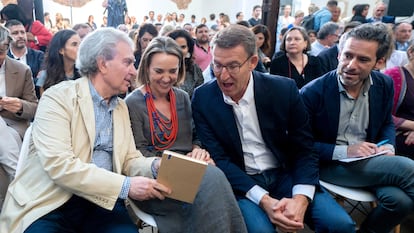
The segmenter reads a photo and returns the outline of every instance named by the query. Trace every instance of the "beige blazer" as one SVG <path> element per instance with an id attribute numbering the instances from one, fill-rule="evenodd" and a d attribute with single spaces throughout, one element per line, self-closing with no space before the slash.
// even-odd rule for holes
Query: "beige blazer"
<path id="1" fill-rule="evenodd" d="M 83 78 L 73 81 L 64 81 L 50 88 L 42 95 L 33 125 L 28 158 L 22 166 L 22 171 L 10 185 L 0 218 L 0 232 L 22 232 L 35 220 L 64 204 L 74 193 L 104 208 L 112 210 L 119 195 L 126 175 L 132 176 L 136 175 L 152 177 L 151 168 L 152 158 L 146 158 L 136 149 L 132 133 L 128 111 L 122 99 L 113 112 L 114 135 L 113 172 L 98 167 L 91 163 L 95 133 L 95 120 L 88 79 Z"/>

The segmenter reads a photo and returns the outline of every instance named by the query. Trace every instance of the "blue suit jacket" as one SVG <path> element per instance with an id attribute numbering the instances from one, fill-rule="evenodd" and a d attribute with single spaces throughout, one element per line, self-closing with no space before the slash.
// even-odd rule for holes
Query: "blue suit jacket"
<path id="1" fill-rule="evenodd" d="M 320 52 L 317 56 L 319 59 L 321 66 L 322 75 L 337 68 L 338 64 L 338 46 L 336 45 L 333 46 Z"/>
<path id="2" fill-rule="evenodd" d="M 336 142 L 338 128 L 339 124 L 340 104 L 340 95 L 338 87 L 337 76 L 336 71 L 332 71 L 306 85 L 301 90 L 301 94 L 307 110 L 309 114 L 312 130 L 315 141 L 316 151 L 319 153 L 321 161 L 327 161 L 332 160 L 332 156 Z M 393 82 L 391 78 L 379 72 L 373 71 L 371 75 L 373 83 L 369 90 L 369 123 L 366 132 L 367 136 L 365 141 L 375 143 L 385 139 L 389 139 L 391 144 L 395 145 L 395 131 L 391 113 L 393 97 Z"/>
<path id="3" fill-rule="evenodd" d="M 35 50 L 28 47 L 27 48 L 27 53 L 26 57 L 27 65 L 31 68 L 32 74 L 35 80 L 38 74 L 41 69 L 41 66 L 43 62 L 44 58 L 44 54 L 43 52 L 39 50 Z M 10 49 L 8 52 L 8 56 L 12 58 L 16 58 L 11 54 Z"/>
<path id="4" fill-rule="evenodd" d="M 313 144 L 308 118 L 294 81 L 280 76 L 269 75 L 253 71 L 255 103 L 261 132 L 264 142 L 285 170 L 291 174 L 293 179 L 293 185 L 300 184 L 307 184 L 314 185 L 318 184 L 318 156 L 312 152 Z M 244 196 L 257 183 L 246 174 L 242 147 L 232 107 L 224 102 L 222 93 L 216 79 L 198 88 L 193 95 L 192 105 L 197 134 L 202 143 L 210 153 L 219 168 L 224 171 L 236 195 Z"/>

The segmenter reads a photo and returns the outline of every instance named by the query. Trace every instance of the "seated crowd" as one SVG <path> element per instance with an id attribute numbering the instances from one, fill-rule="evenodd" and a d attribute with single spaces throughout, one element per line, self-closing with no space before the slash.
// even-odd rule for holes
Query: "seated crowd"
<path id="1" fill-rule="evenodd" d="M 0 136 L 0 228 L 0 232 L 138 232 L 127 203 L 131 202 L 154 217 L 160 232 L 297 232 L 307 226 L 316 232 L 388 232 L 414 212 L 414 44 L 411 22 L 395 22 L 395 17 L 385 15 L 387 5 L 382 2 L 376 4 L 371 18 L 367 18 L 369 4 L 354 5 L 352 17 L 341 19 L 338 1 L 330 0 L 320 9 L 314 5 L 309 6 L 309 17 L 300 10 L 291 17 L 291 5 L 286 5 L 278 21 L 278 41 L 274 51 L 270 51 L 271 36 L 267 27 L 260 22 L 261 6 L 254 6 L 250 20 L 243 21 L 242 11 L 238 13 L 237 22 L 231 24 L 228 15 L 220 14 L 218 21 L 213 14 L 198 25 L 194 17 L 187 24 L 183 15 L 169 14 L 164 21 L 151 10 L 144 23 L 137 25 L 135 17 L 116 26 L 98 28 L 90 16 L 87 23 L 75 25 L 72 29 L 62 27 L 54 31 L 52 24 L 28 20 L 18 5 L 8 4 L 0 12 L 5 25 L 0 27 Z M 194 202 L 190 204 L 166 197 L 173 190 L 157 181 L 162 152 L 167 149 L 207 162 L 208 166 Z M 368 190 L 376 196 L 378 204 L 372 208 L 359 227 L 351 217 L 320 184 L 319 180 L 342 186 Z M 24 135 L 29 126 L 27 154 L 19 160 Z M 342 161 L 348 158 L 364 158 L 375 154 L 379 156 L 348 163 Z"/>

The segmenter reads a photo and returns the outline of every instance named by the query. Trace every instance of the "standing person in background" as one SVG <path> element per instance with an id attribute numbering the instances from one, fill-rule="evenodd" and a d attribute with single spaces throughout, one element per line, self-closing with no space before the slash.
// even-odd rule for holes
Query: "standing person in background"
<path id="1" fill-rule="evenodd" d="M 50 19 L 50 14 L 49 12 L 45 12 L 44 15 L 44 25 L 51 33 L 52 27 L 53 29 L 53 24 L 51 18 Z"/>
<path id="2" fill-rule="evenodd" d="M 185 30 L 180 29 L 178 30 L 174 30 L 166 35 L 170 37 L 175 40 L 181 49 L 183 53 L 183 57 L 184 67 L 186 72 L 183 80 L 177 83 L 177 86 L 181 89 L 187 92 L 191 100 L 194 89 L 204 83 L 204 79 L 203 76 L 202 71 L 198 65 L 194 62 L 193 57 L 194 45 L 194 41 L 190 34 Z"/>
<path id="3" fill-rule="evenodd" d="M 214 13 L 211 13 L 209 16 L 209 20 L 204 24 L 210 29 L 214 28 L 212 27 L 217 27 L 217 23 L 216 16 Z"/>
<path id="4" fill-rule="evenodd" d="M 294 20 L 293 23 L 288 24 L 287 27 L 289 29 L 293 27 L 297 27 L 301 26 L 302 22 L 304 18 L 304 12 L 301 10 L 299 10 L 295 12 Z"/>
<path id="5" fill-rule="evenodd" d="M 107 27 L 107 16 L 103 16 L 103 20 L 101 26 L 102 27 Z"/>
<path id="6" fill-rule="evenodd" d="M 209 34 L 209 29 L 206 25 L 202 24 L 199 24 L 195 29 L 195 34 L 196 38 L 194 48 L 194 62 L 204 71 L 210 64 L 212 57 L 210 45 Z"/>
<path id="7" fill-rule="evenodd" d="M 54 30 L 54 34 L 55 33 L 60 30 L 65 29 L 64 20 L 62 13 L 59 13 L 59 12 L 55 14 L 55 26 L 53 30 Z"/>
<path id="8" fill-rule="evenodd" d="M 107 26 L 116 28 L 119 24 L 124 24 L 125 16 L 126 15 L 128 14 L 128 10 L 126 0 L 105 0 L 102 4 L 103 8 L 104 6 L 108 12 L 108 21 Z"/>
<path id="9" fill-rule="evenodd" d="M 148 12 L 148 18 L 147 22 L 153 24 L 157 23 L 156 22 L 155 17 L 155 12 L 151 10 Z"/>
<path id="10" fill-rule="evenodd" d="M 27 19 L 24 13 L 18 5 L 14 4 L 9 4 L 0 11 L 1 19 L 5 20 L 9 20 L 14 19 L 20 21 L 24 25 L 26 32 L 27 39 L 31 48 L 39 50 L 45 51 L 52 37 L 51 33 L 41 22 L 36 20 L 34 21 Z"/>
<path id="11" fill-rule="evenodd" d="M 281 50 L 285 53 L 272 60 L 270 67 L 270 73 L 276 75 L 287 77 L 295 80 L 296 84 L 299 89 L 312 80 L 322 75 L 319 59 L 314 56 L 308 54 L 308 52 L 311 48 L 310 40 L 305 29 L 301 27 L 293 27 L 286 32 L 282 40 L 281 46 Z"/>
<path id="12" fill-rule="evenodd" d="M 68 29 L 63 29 L 55 34 L 45 55 L 45 70 L 41 73 L 37 83 L 36 84 L 40 89 L 40 94 L 41 94 L 50 87 L 56 84 L 66 80 L 73 80 L 77 79 L 81 76 L 78 71 L 75 67 L 75 63 L 77 56 L 78 48 L 80 44 L 81 40 L 78 34 L 74 30 Z"/>
<path id="13" fill-rule="evenodd" d="M 329 0 L 326 5 L 326 6 L 314 13 L 314 27 L 313 29 L 318 32 L 323 25 L 330 21 L 331 21 L 332 16 L 332 12 L 335 10 L 338 5 L 338 1 L 334 0 Z"/>
<path id="14" fill-rule="evenodd" d="M 260 18 L 262 11 L 262 9 L 260 5 L 255 5 L 253 8 L 252 12 L 252 16 L 248 21 L 250 25 L 251 26 L 253 27 L 254 26 L 260 23 L 261 23 L 261 18 Z"/>
<path id="15" fill-rule="evenodd" d="M 163 15 L 162 14 L 158 14 L 156 18 L 156 20 L 154 24 L 155 26 L 155 24 L 159 24 L 163 25 L 163 20 L 164 22 L 163 17 Z"/>
<path id="16" fill-rule="evenodd" d="M 331 21 L 339 24 L 341 23 L 341 9 L 340 7 L 336 7 L 334 11 L 333 9 L 331 20 Z"/>
<path id="17" fill-rule="evenodd" d="M 197 25 L 198 27 L 198 24 L 196 20 L 196 15 L 192 14 L 194 15 L 191 15 L 190 20 L 190 22 L 194 29 Z"/>
<path id="18" fill-rule="evenodd" d="M 295 19 L 295 18 L 291 16 L 291 5 L 285 5 L 283 9 L 283 15 L 279 17 L 280 23 L 281 28 L 284 28 L 293 23 L 294 23 Z"/>
<path id="19" fill-rule="evenodd" d="M 237 12 L 236 17 L 236 23 L 240 22 L 244 20 L 244 13 L 242 12 Z"/>
<path id="20" fill-rule="evenodd" d="M 97 28 L 97 26 L 95 22 L 94 21 L 94 17 L 93 15 L 89 15 L 87 23 L 91 28 L 92 30 L 96 30 Z"/>

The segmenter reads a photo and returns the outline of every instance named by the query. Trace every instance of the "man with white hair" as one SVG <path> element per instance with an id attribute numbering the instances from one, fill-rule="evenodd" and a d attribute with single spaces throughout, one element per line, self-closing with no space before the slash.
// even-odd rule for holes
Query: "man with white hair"
<path id="1" fill-rule="evenodd" d="M 395 17 L 391 16 L 387 16 L 385 15 L 387 11 L 387 5 L 383 2 L 378 2 L 374 8 L 373 11 L 372 17 L 368 18 L 367 21 L 367 22 L 371 23 L 380 22 L 387 23 L 391 23 L 393 24 L 395 20 Z"/>

